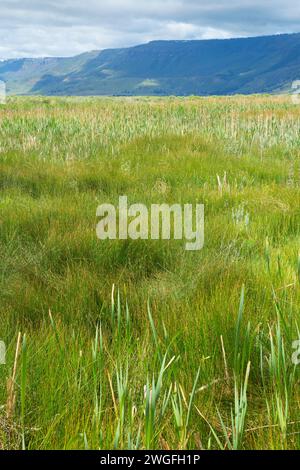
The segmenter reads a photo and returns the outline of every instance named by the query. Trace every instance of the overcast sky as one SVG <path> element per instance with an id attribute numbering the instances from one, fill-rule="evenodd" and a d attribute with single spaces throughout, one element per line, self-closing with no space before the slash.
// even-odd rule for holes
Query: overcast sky
<path id="1" fill-rule="evenodd" d="M 157 39 L 183 39 L 222 38 L 274 34 L 288 32 L 300 32 L 300 0 L 0 0 L 0 58 L 51 56 L 68 56 L 91 50 L 135 45 Z"/>

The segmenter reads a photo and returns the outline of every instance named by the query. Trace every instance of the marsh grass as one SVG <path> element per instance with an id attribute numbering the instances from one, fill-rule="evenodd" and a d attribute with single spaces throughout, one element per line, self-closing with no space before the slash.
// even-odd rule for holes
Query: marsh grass
<path id="1" fill-rule="evenodd" d="M 142 448 L 183 449 L 299 449 L 299 368 L 292 364 L 293 342 L 299 338 L 299 223 L 300 191 L 299 135 L 300 109 L 286 97 L 263 97 L 134 99 L 9 98 L 7 105 L 0 109 L 0 337 L 7 344 L 7 364 L 0 367 L 0 448 L 47 449 L 138 449 Z M 104 201 L 116 204 L 121 194 L 127 194 L 130 203 L 205 203 L 205 248 L 199 252 L 186 253 L 182 241 L 99 241 L 96 237 L 96 207 Z"/>

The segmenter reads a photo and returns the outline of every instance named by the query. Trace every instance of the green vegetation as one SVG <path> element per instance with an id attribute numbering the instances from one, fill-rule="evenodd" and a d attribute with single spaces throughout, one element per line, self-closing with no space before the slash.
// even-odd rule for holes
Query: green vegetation
<path id="1" fill-rule="evenodd" d="M 89 52 L 74 57 L 64 58 L 13 59 L 0 62 L 0 80 L 6 81 L 9 94 L 54 95 L 64 95 L 86 96 L 90 95 L 155 96 L 219 95 L 285 92 L 291 91 L 292 81 L 300 79 L 299 60 L 300 33 L 258 37 L 218 40 L 164 41 L 156 41 L 133 47 Z"/>
<path id="2" fill-rule="evenodd" d="M 0 367 L 0 443 L 2 448 L 47 449 L 109 448 L 300 449 L 300 422 L 299 367 L 292 364 L 293 342 L 299 339 L 300 275 L 299 241 L 300 181 L 300 109 L 286 97 L 264 97 L 247 98 L 89 99 L 12 98 L 0 110 L 0 338 L 7 344 L 7 364 Z M 204 203 L 206 213 L 205 248 L 198 252 L 185 252 L 184 241 L 99 241 L 96 236 L 96 207 L 105 202 L 116 204 L 122 194 L 128 195 L 129 203 Z"/>

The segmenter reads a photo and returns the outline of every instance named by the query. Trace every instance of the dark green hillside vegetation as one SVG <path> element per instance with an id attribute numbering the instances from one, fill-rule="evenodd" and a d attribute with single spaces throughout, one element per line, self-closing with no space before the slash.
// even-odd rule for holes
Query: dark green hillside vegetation
<path id="1" fill-rule="evenodd" d="M 292 34 L 262 37 L 221 40 L 169 41 L 156 41 L 146 44 L 128 48 L 103 50 L 84 54 L 71 58 L 56 58 L 11 60 L 0 63 L 0 79 L 5 80 L 10 94 L 77 95 L 158 95 L 214 95 L 266 93 L 282 90 L 291 90 L 292 81 L 300 79 L 300 34 Z"/>

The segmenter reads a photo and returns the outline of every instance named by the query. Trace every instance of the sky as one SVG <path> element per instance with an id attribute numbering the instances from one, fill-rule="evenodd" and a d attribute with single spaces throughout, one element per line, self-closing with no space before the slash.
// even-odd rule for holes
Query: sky
<path id="1" fill-rule="evenodd" d="M 152 40 L 163 39 L 183 40 L 240 37 L 285 33 L 300 32 L 300 0 L 121 0 L 0 0 L 0 58 L 59 56 L 70 56 L 92 50 L 99 50 L 107 48 L 125 47 L 148 42 Z"/>

